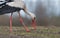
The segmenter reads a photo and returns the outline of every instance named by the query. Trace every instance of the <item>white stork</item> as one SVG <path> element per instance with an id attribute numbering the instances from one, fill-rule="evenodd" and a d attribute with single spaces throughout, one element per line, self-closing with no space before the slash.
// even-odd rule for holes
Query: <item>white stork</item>
<path id="1" fill-rule="evenodd" d="M 24 27 L 26 29 L 27 32 L 31 31 L 27 28 L 27 26 L 23 23 L 23 21 L 20 15 L 20 10 L 23 10 L 25 13 L 31 16 L 32 19 L 35 19 L 36 16 L 32 13 L 28 11 L 28 10 L 24 2 L 22 0 L 6 0 L 4 1 L 4 0 L 2 0 L 0 1 L 0 15 L 2 15 L 2 14 L 11 13 L 11 16 L 10 16 L 10 32 L 12 32 L 12 15 L 13 15 L 13 12 L 16 12 L 17 11 L 18 14 L 19 14 L 19 17 L 20 17 L 20 21 L 24 25 Z M 34 20 L 33 21 L 34 22 Z M 33 26 L 35 28 L 35 27 Z M 33 24 L 34 25 L 34 24 Z"/>

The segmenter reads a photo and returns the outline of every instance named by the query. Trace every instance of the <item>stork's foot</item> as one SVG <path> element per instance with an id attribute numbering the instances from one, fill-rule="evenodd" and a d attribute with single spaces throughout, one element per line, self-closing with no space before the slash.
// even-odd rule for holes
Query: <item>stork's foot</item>
<path id="1" fill-rule="evenodd" d="M 28 32 L 30 32 L 30 31 L 26 25 L 24 25 L 25 30 Z"/>
<path id="2" fill-rule="evenodd" d="M 30 32 L 30 30 L 25 31 L 28 32 Z"/>

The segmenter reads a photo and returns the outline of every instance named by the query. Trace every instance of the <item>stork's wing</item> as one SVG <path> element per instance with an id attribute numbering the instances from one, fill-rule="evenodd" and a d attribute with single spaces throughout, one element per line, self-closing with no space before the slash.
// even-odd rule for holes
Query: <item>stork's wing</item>
<path id="1" fill-rule="evenodd" d="M 0 0 L 0 6 L 6 5 L 6 3 L 11 2 L 13 2 L 13 0 Z"/>
<path id="2" fill-rule="evenodd" d="M 12 7 L 7 5 L 1 8 L 0 9 L 0 15 L 7 13 L 11 13 L 21 10 L 21 8 Z"/>
<path id="3" fill-rule="evenodd" d="M 6 4 L 13 7 L 15 7 L 24 8 L 24 4 L 25 5 L 23 1 L 21 0 L 14 0 L 14 2 L 10 2 Z"/>
<path id="4" fill-rule="evenodd" d="M 8 2 L 13 2 L 15 0 L 4 0 Z"/>

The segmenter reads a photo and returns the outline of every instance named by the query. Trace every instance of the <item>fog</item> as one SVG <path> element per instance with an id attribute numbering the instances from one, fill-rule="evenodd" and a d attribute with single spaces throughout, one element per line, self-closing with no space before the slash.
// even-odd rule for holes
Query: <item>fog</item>
<path id="1" fill-rule="evenodd" d="M 23 0 L 26 5 L 28 10 L 36 15 L 37 24 L 40 25 L 44 24 L 45 26 L 45 24 L 48 25 L 50 24 L 55 25 L 59 25 L 60 23 L 60 0 Z M 4 15 L 0 15 L 0 23 L 1 23 L 9 24 L 9 20 L 10 14 L 6 14 Z M 25 22 L 30 22 L 29 20 L 32 18 L 23 12 L 25 11 L 22 11 L 20 12 L 22 17 L 24 18 Z M 13 16 L 13 19 L 15 19 L 14 21 L 14 25 L 15 23 L 17 25 L 19 23 L 18 18 L 18 14 L 15 12 Z M 8 22 L 7 20 L 8 18 Z M 5 17 L 5 15 L 6 15 L 6 16 Z M 6 21 L 3 21 L 4 20 Z M 27 20 L 28 20 L 29 21 L 27 21 Z M 6 22 L 7 22 L 8 23 L 6 23 Z M 17 21 L 17 24 L 16 23 Z M 58 24 L 58 22 L 59 22 L 59 23 Z"/>

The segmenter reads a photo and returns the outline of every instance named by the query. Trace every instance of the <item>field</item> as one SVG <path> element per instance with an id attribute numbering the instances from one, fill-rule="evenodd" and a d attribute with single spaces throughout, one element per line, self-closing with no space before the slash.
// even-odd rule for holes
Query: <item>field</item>
<path id="1" fill-rule="evenodd" d="M 9 31 L 9 26 L 0 26 L 0 38 L 60 38 L 60 27 L 50 26 L 47 27 L 43 26 L 37 26 L 37 29 L 35 30 L 31 29 L 31 27 L 28 28 L 32 31 L 30 32 L 26 32 L 24 28 L 22 27 L 20 27 L 16 26 L 18 27 L 13 26 L 13 32 L 11 34 Z"/>

